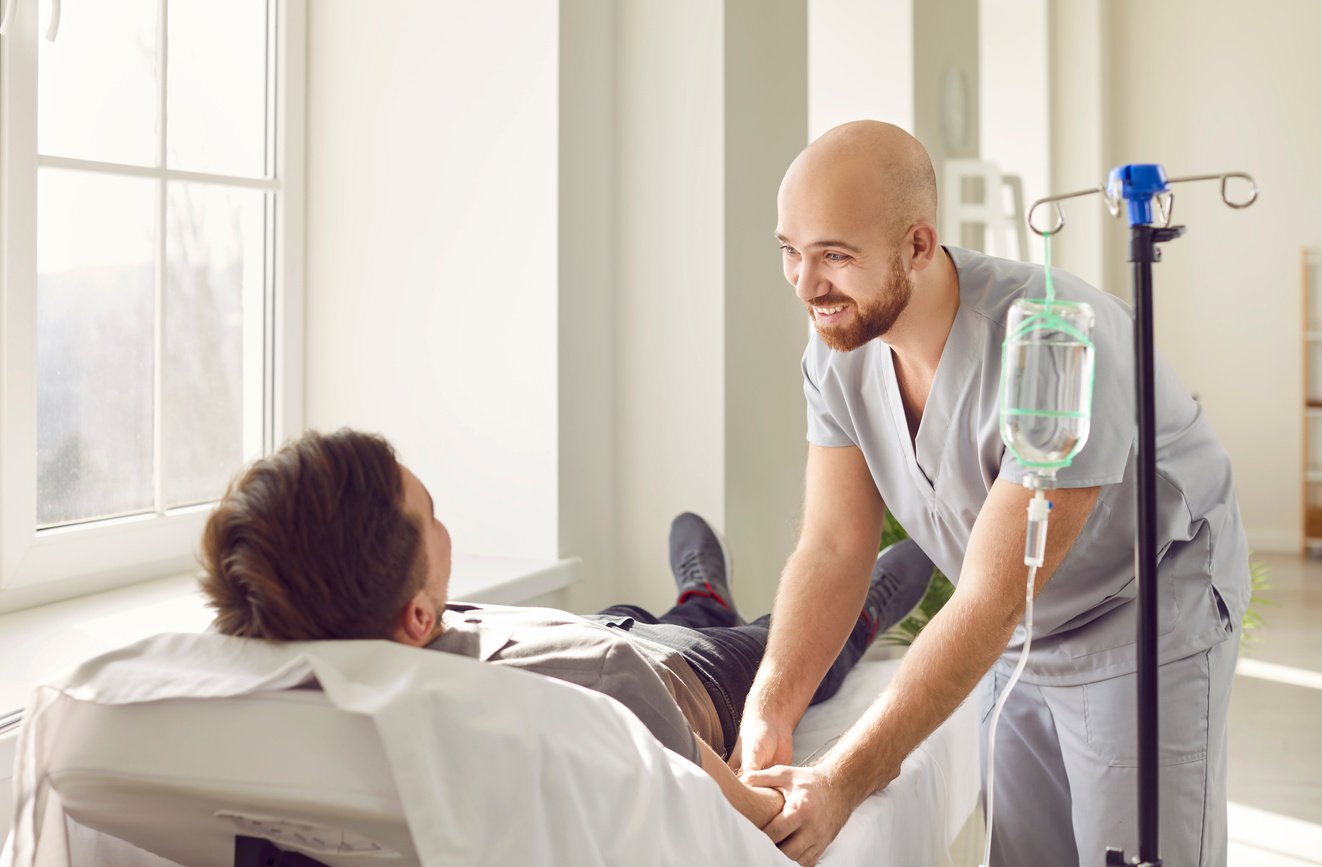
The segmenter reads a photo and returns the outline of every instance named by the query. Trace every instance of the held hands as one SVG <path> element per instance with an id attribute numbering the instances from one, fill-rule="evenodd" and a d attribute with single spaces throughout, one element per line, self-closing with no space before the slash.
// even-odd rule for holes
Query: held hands
<path id="1" fill-rule="evenodd" d="M 790 767 L 793 760 L 793 727 L 766 719 L 748 707 L 743 718 L 739 737 L 731 752 L 729 764 L 740 773 L 741 781 L 759 791 L 776 793 L 777 808 L 760 826 L 787 856 L 804 865 L 814 865 L 849 816 L 852 805 L 847 804 L 829 784 L 819 767 Z"/>
<path id="2" fill-rule="evenodd" d="M 769 822 L 761 823 L 762 829 L 788 857 L 807 867 L 816 864 L 867 792 L 854 792 L 837 771 L 838 766 L 830 752 L 816 765 L 793 767 L 793 727 L 768 720 L 748 707 L 743 720 L 739 737 L 731 752 L 730 766 L 739 772 L 741 781 L 750 786 L 767 788 L 783 796 L 783 805 Z M 868 789 L 882 788 L 898 776 L 898 766 L 882 774 Z"/>
<path id="3" fill-rule="evenodd" d="M 784 808 L 762 829 L 788 857 L 807 867 L 815 864 L 846 822 L 855 806 L 831 777 L 829 769 L 822 765 L 795 767 L 779 765 L 766 770 L 747 771 L 742 774 L 743 782 L 753 786 L 775 787 L 784 797 Z"/>

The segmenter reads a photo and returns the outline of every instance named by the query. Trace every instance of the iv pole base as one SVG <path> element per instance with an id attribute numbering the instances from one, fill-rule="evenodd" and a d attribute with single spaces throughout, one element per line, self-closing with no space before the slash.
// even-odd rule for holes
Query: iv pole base
<path id="1" fill-rule="evenodd" d="M 1131 861 L 1126 861 L 1123 849 L 1119 849 L 1108 847 L 1106 851 L 1106 867 L 1162 867 L 1162 862 L 1160 858 L 1154 861 L 1140 861 L 1137 856 Z"/>

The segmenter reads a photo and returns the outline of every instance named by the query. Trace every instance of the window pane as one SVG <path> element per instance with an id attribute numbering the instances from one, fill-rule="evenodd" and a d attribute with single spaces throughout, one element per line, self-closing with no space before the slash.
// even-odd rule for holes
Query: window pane
<path id="1" fill-rule="evenodd" d="M 156 181 L 41 168 L 38 175 L 38 525 L 44 526 L 153 509 L 153 348 Z"/>
<path id="2" fill-rule="evenodd" d="M 265 172 L 267 12 L 265 0 L 169 0 L 167 165 L 174 169 L 259 177 Z"/>
<path id="3" fill-rule="evenodd" d="M 112 2 L 66 3 L 57 42 L 39 40 L 38 149 L 42 154 L 103 161 L 155 166 L 158 152 L 157 0 L 116 0 Z"/>
<path id="4" fill-rule="evenodd" d="M 167 225 L 167 269 L 162 420 L 163 485 L 166 508 L 218 499 L 229 479 L 243 464 L 245 423 L 261 432 L 260 395 L 255 412 L 244 418 L 244 313 L 252 324 L 250 338 L 261 339 L 264 290 L 264 196 L 263 192 L 196 184 L 171 183 L 168 188 Z"/>

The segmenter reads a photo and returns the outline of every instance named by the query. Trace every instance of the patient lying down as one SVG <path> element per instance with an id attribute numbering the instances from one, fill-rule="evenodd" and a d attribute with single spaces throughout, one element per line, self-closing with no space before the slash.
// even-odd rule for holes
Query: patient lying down
<path id="1" fill-rule="evenodd" d="M 224 634 L 280 641 L 383 638 L 514 667 L 584 686 L 615 698 L 633 712 L 665 746 L 699 764 L 716 781 L 731 804 L 760 829 L 781 811 L 779 791 L 745 786 L 721 759 L 733 751 L 745 700 L 767 643 L 769 615 L 748 623 L 740 616 L 730 592 L 729 558 L 720 539 L 701 517 L 685 513 L 672 522 L 669 555 L 678 593 L 676 605 L 659 618 L 636 606 L 620 605 L 586 617 L 549 609 L 447 603 L 452 545 L 425 486 L 397 460 L 391 446 L 381 437 L 345 429 L 332 434 L 308 433 L 250 466 L 232 485 L 207 523 L 203 538 L 204 590 L 217 614 L 214 626 Z M 915 545 L 904 541 L 880 554 L 860 616 L 845 646 L 815 695 L 814 703 L 829 698 L 878 633 L 899 621 L 922 597 L 933 567 Z"/>

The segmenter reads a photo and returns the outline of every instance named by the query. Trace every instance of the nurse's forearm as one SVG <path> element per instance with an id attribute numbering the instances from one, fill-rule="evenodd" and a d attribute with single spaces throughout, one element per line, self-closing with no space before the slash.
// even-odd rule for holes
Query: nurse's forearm
<path id="1" fill-rule="evenodd" d="M 971 532 L 957 591 L 909 649 L 894 680 L 864 716 L 823 759 L 839 777 L 843 790 L 858 802 L 898 774 L 901 761 L 954 711 L 1004 650 L 1023 612 L 1027 569 L 1023 564 L 1023 542 L 1027 524 L 1027 503 L 1034 493 L 1008 481 L 996 480 Z M 1036 593 L 1040 593 L 1069 552 L 1097 502 L 1100 488 L 1053 490 L 1051 526 L 1044 563 L 1036 572 Z"/>
<path id="2" fill-rule="evenodd" d="M 836 551 L 796 551 L 787 562 L 773 609 L 771 634 L 765 656 L 749 695 L 748 706 L 765 719 L 793 728 L 801 717 L 826 672 L 840 652 L 861 611 L 876 552 Z"/>
<path id="3" fill-rule="evenodd" d="M 954 712 L 1004 650 L 1021 615 L 1023 604 L 1011 595 L 973 592 L 956 593 L 908 650 L 893 681 L 859 722 L 849 730 L 822 760 L 855 806 L 877 789 L 890 783 L 898 775 L 902 760 Z"/>

